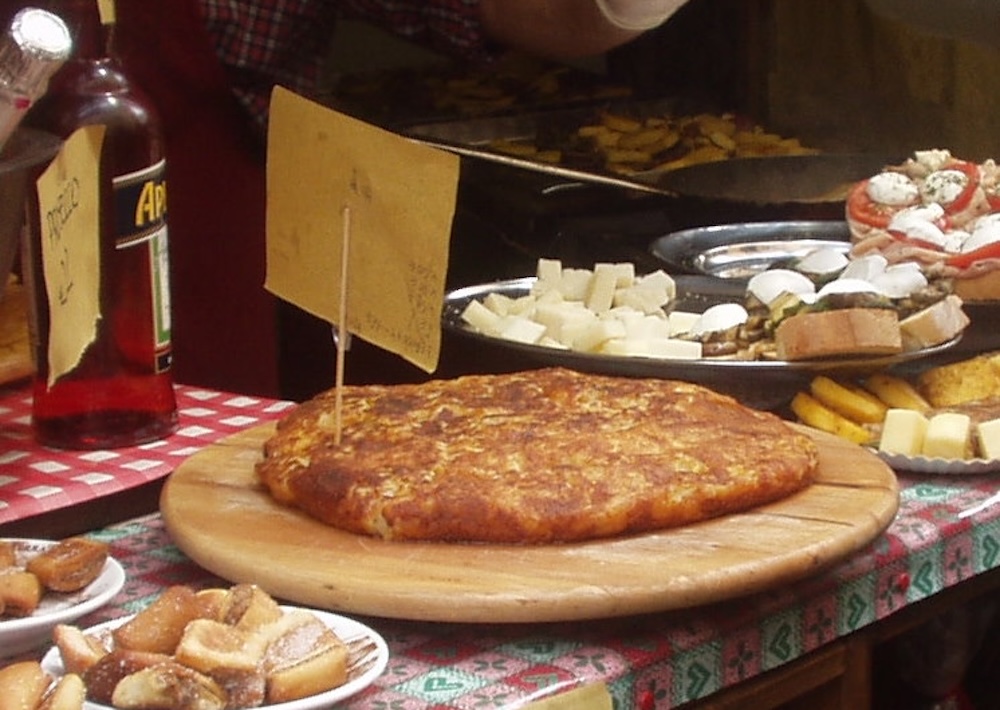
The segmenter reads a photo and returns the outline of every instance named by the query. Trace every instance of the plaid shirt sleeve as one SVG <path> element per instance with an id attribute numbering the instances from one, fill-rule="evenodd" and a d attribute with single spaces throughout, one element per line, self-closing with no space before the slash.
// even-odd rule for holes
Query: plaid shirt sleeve
<path id="1" fill-rule="evenodd" d="M 204 22 L 220 60 L 229 73 L 234 91 L 261 125 L 265 125 L 270 91 L 277 83 L 304 95 L 313 93 L 339 16 L 364 19 L 432 49 L 483 60 L 490 54 L 478 20 L 478 0 L 266 0 L 198 0 Z"/>

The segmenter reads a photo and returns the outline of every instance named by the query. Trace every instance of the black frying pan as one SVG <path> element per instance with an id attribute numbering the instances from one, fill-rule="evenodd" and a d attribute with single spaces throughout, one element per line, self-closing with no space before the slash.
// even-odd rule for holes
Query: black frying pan
<path id="1" fill-rule="evenodd" d="M 886 165 L 898 162 L 883 155 L 863 154 L 814 154 L 755 158 L 740 158 L 708 163 L 697 164 L 663 173 L 644 175 L 642 179 L 662 190 L 679 196 L 731 202 L 766 204 L 843 202 L 850 188 L 853 184 L 878 172 Z"/>

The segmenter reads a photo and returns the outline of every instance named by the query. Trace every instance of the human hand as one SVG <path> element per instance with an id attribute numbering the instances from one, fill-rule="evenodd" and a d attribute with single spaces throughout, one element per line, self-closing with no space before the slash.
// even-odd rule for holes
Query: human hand
<path id="1" fill-rule="evenodd" d="M 685 4 L 685 0 L 594 0 L 598 7 L 609 22 L 622 29 L 643 31 L 651 29 L 659 25 L 671 16 L 681 5 Z"/>

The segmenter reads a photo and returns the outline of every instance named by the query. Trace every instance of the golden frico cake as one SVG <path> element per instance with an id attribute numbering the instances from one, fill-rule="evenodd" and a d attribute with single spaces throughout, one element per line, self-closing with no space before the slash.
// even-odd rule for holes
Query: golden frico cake
<path id="1" fill-rule="evenodd" d="M 414 385 L 345 387 L 343 394 L 342 439 L 336 444 L 334 391 L 327 392 L 301 405 L 278 424 L 256 469 L 260 479 L 278 502 L 294 506 L 336 528 L 390 540 L 452 541 L 533 544 L 598 539 L 683 525 L 751 508 L 786 496 L 810 484 L 817 464 L 816 443 L 771 414 L 748 409 L 734 400 L 697 385 L 673 381 L 609 377 L 553 368 L 502 375 L 475 375 Z"/>

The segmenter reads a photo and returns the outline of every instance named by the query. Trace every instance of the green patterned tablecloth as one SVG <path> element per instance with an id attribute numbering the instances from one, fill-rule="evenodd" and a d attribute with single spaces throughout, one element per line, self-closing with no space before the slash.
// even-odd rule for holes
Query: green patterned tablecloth
<path id="1" fill-rule="evenodd" d="M 607 684 L 620 710 L 676 707 L 777 667 L 953 585 L 1000 565 L 1000 501 L 991 501 L 1000 489 L 1000 477 L 991 474 L 973 477 L 901 475 L 901 507 L 888 531 L 859 553 L 819 576 L 765 593 L 694 610 L 589 622 L 530 625 L 449 624 L 361 618 L 387 639 L 391 654 L 387 670 L 373 685 L 343 707 L 388 710 L 521 707 L 530 700 L 599 679 Z M 167 585 L 181 583 L 199 587 L 225 584 L 192 563 L 172 544 L 159 516 L 137 519 L 93 534 L 112 543 L 112 552 L 126 567 L 129 583 L 113 603 L 84 621 L 88 624 L 140 609 Z"/>

